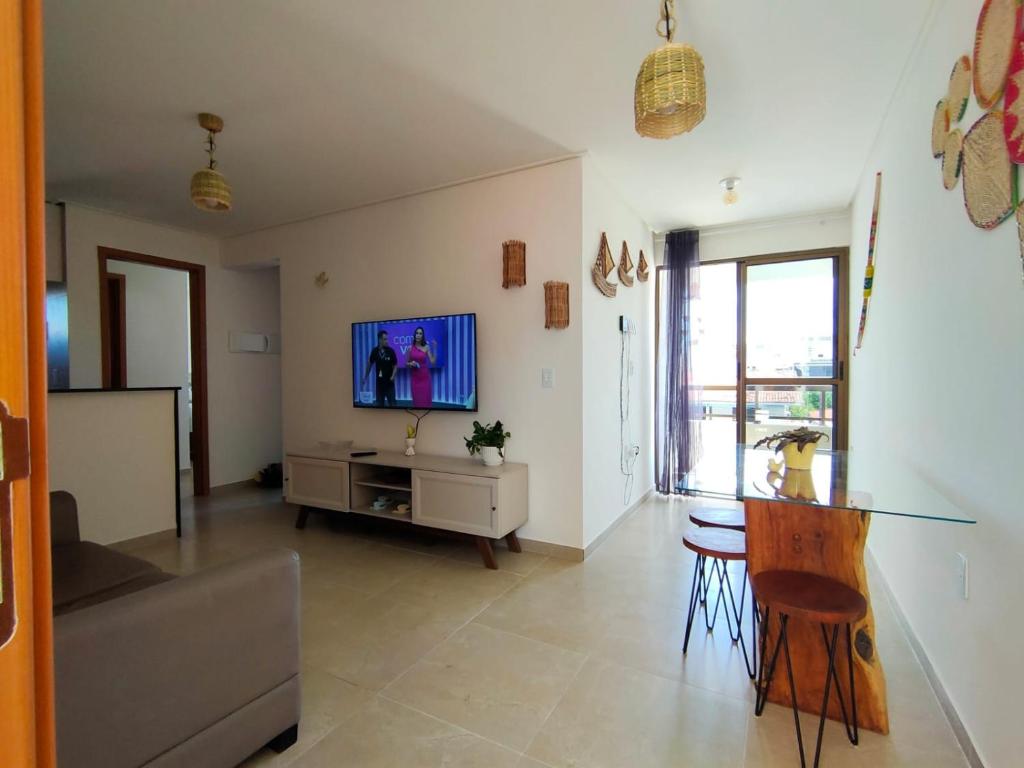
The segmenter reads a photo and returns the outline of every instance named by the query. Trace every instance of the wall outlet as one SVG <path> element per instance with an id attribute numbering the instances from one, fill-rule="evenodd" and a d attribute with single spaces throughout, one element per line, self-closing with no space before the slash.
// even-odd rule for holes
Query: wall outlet
<path id="1" fill-rule="evenodd" d="M 957 553 L 957 569 L 958 581 L 960 588 L 962 600 L 969 600 L 969 564 L 967 556 L 962 553 Z"/>
<path id="2" fill-rule="evenodd" d="M 555 380 L 555 372 L 553 368 L 542 368 L 541 373 L 541 387 L 547 389 L 553 389 Z"/>

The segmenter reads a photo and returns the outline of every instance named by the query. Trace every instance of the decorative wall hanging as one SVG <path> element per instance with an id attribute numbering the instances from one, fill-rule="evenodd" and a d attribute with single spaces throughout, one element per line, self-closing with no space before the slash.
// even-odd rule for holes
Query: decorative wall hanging
<path id="1" fill-rule="evenodd" d="M 637 279 L 641 282 L 647 282 L 649 278 L 649 267 L 642 248 L 639 253 L 639 258 L 636 273 Z"/>
<path id="2" fill-rule="evenodd" d="M 1012 58 L 1005 91 L 1004 112 L 1004 132 L 1011 158 L 1016 163 L 1020 164 L 1024 163 L 1024 31 L 1017 37 L 1014 54 Z"/>
<path id="3" fill-rule="evenodd" d="M 606 233 L 602 233 L 598 256 L 592 269 L 592 276 L 595 286 L 607 297 L 612 298 L 616 296 L 618 285 L 608 282 L 607 278 L 615 267 L 608 243 Z"/>
<path id="4" fill-rule="evenodd" d="M 706 87 L 702 57 L 692 46 L 673 43 L 676 29 L 673 0 L 663 0 L 660 20 L 657 26 L 657 34 L 667 40 L 665 44 L 654 50 L 645 58 L 637 75 L 635 85 L 635 129 L 638 134 L 645 137 L 664 139 L 690 131 L 704 119 L 706 112 Z"/>
<path id="5" fill-rule="evenodd" d="M 977 226 L 984 229 L 994 228 L 1014 212 L 1017 200 L 1017 177 L 1016 168 L 1011 160 L 1003 132 L 1003 113 L 995 109 L 981 117 L 972 127 L 964 139 L 962 171 L 965 206 L 972 222 Z"/>
<path id="6" fill-rule="evenodd" d="M 515 286 L 524 286 L 526 282 L 526 243 L 518 240 L 509 240 L 502 243 L 503 261 L 503 276 L 502 287 L 506 289 Z"/>
<path id="7" fill-rule="evenodd" d="M 944 143 L 950 128 L 950 120 L 947 99 L 941 99 L 936 106 L 933 118 L 931 137 L 931 145 L 933 157 L 937 158 L 941 157 L 944 149 Z"/>
<path id="8" fill-rule="evenodd" d="M 1017 209 L 1016 216 L 1018 227 L 1018 232 L 1020 243 L 1021 262 L 1022 270 L 1022 281 L 1024 281 L 1024 204 L 1020 204 Z"/>
<path id="9" fill-rule="evenodd" d="M 985 0 L 980 13 L 976 31 L 974 51 L 973 74 L 975 97 L 981 109 L 988 110 L 994 106 L 1003 92 L 1021 23 L 1021 0 Z"/>
<path id="10" fill-rule="evenodd" d="M 963 55 L 957 61 L 951 73 L 948 87 L 947 104 L 949 119 L 952 123 L 960 122 L 966 111 L 971 91 L 971 64 L 970 59 L 967 55 Z"/>
<path id="11" fill-rule="evenodd" d="M 231 189 L 223 175 L 215 169 L 217 164 L 214 155 L 216 147 L 214 136 L 223 130 L 224 122 L 219 116 L 208 113 L 199 113 L 197 122 L 208 134 L 207 141 L 208 167 L 197 171 L 192 177 L 190 185 L 190 197 L 195 206 L 203 210 L 218 212 L 231 211 L 232 203 L 232 194 Z"/>
<path id="12" fill-rule="evenodd" d="M 545 307 L 545 329 L 563 329 L 569 326 L 569 286 L 567 282 L 547 281 L 544 285 Z"/>
<path id="13" fill-rule="evenodd" d="M 867 259 L 865 271 L 862 309 L 860 317 L 857 338 L 854 350 L 854 354 L 861 348 L 865 331 L 869 303 L 873 288 L 874 266 L 874 261 L 877 233 L 877 227 L 880 203 L 880 194 L 882 174 L 877 171 L 875 183 L 874 199 L 870 227 Z"/>
<path id="14" fill-rule="evenodd" d="M 623 241 L 620 259 L 618 266 L 618 274 L 621 284 L 631 288 L 634 283 L 633 276 L 628 273 L 635 267 L 631 259 L 626 241 Z"/>
<path id="15" fill-rule="evenodd" d="M 314 284 L 319 288 L 324 288 L 329 281 L 329 277 L 326 272 L 321 271 L 316 275 L 314 277 Z"/>
<path id="16" fill-rule="evenodd" d="M 958 128 L 947 134 L 945 142 L 942 160 L 942 169 L 943 185 L 948 191 L 956 187 L 961 173 L 963 142 L 963 134 Z"/>

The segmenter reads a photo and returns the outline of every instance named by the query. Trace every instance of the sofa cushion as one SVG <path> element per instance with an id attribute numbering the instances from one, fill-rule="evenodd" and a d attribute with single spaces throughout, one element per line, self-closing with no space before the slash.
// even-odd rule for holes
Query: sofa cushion
<path id="1" fill-rule="evenodd" d="M 53 604 L 55 614 L 60 614 L 132 592 L 174 578 L 149 562 L 91 542 L 76 542 L 55 547 L 51 550 L 53 581 Z"/>

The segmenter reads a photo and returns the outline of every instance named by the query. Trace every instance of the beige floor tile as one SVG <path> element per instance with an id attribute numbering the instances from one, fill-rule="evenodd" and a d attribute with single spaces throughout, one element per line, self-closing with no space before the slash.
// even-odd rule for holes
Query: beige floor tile
<path id="1" fill-rule="evenodd" d="M 372 693 L 319 670 L 305 668 L 302 673 L 302 717 L 300 725 L 298 742 L 283 753 L 277 754 L 265 748 L 248 762 L 246 766 L 272 766 L 276 768 L 291 764 L 333 729 L 369 706 L 374 698 Z"/>
<path id="2" fill-rule="evenodd" d="M 577 653 L 471 623 L 432 651 L 382 692 L 383 696 L 403 703 L 521 752 L 529 743 L 557 703 L 582 665 L 585 657 Z"/>
<path id="3" fill-rule="evenodd" d="M 517 753 L 431 717 L 398 704 L 378 697 L 367 709 L 338 727 L 293 763 L 298 768 L 515 768 L 520 757 Z"/>
<path id="4" fill-rule="evenodd" d="M 435 610 L 468 621 L 508 590 L 521 582 L 521 577 L 507 571 L 487 569 L 477 565 L 446 559 L 433 561 L 428 568 L 421 569 L 399 581 L 383 593 L 384 597 L 411 604 L 429 606 Z"/>
<path id="5" fill-rule="evenodd" d="M 743 758 L 746 703 L 718 694 L 601 660 L 590 659 L 525 753 L 557 768 L 617 768 L 624 766 L 741 766 Z"/>
<path id="6" fill-rule="evenodd" d="M 547 560 L 548 556 L 530 552 L 515 553 L 508 550 L 504 543 L 494 543 L 492 547 L 499 570 L 505 571 L 522 576 L 528 576 Z M 466 542 L 453 543 L 450 555 L 452 559 L 483 567 L 481 557 L 474 543 Z"/>

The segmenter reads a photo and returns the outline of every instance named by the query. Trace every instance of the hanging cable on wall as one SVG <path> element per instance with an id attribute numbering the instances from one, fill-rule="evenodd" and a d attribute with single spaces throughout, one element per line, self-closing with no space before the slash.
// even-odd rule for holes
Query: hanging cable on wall
<path id="1" fill-rule="evenodd" d="M 631 408 L 631 376 L 633 368 L 631 353 L 631 340 L 636 331 L 634 323 L 627 316 L 620 316 L 619 324 L 620 338 L 620 470 L 625 478 L 623 497 L 623 503 L 628 504 L 631 498 L 634 484 L 634 470 L 639 454 L 639 445 L 632 443 L 630 412 Z"/>

